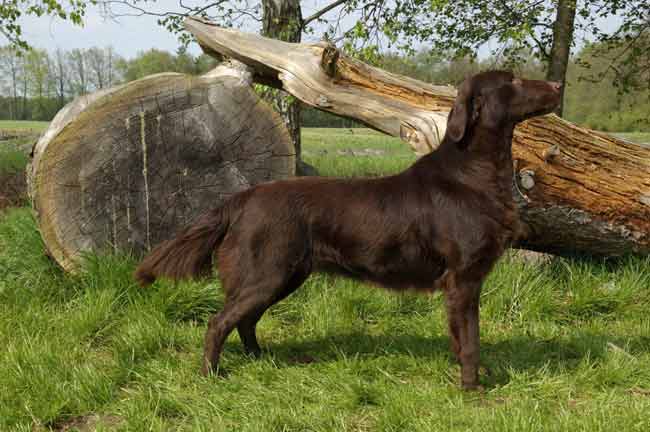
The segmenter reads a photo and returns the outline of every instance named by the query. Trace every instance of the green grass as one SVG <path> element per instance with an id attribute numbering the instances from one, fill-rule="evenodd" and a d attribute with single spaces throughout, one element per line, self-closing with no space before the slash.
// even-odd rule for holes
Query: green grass
<path id="1" fill-rule="evenodd" d="M 352 281 L 320 275 L 313 276 L 300 291 L 271 310 L 259 324 L 259 338 L 267 351 L 261 360 L 251 360 L 243 352 L 235 333 L 228 341 L 222 360 L 228 378 L 201 378 L 198 371 L 207 316 L 220 308 L 223 299 L 216 282 L 158 283 L 146 290 L 139 289 L 129 277 L 135 263 L 126 257 L 89 257 L 80 276 L 65 275 L 46 258 L 30 212 L 21 208 L 7 213 L 0 222 L 0 363 L 0 430 L 28 430 L 36 426 L 54 428 L 95 413 L 107 429 L 138 430 L 424 430 L 646 430 L 650 422 L 650 260 L 630 257 L 615 263 L 573 261 L 559 258 L 542 265 L 525 264 L 507 255 L 486 282 L 482 299 L 482 358 L 491 375 L 482 377 L 485 393 L 463 393 L 457 386 L 458 369 L 450 359 L 443 304 L 440 295 L 393 294 Z M 296 360 L 309 355 L 316 361 L 305 365 Z"/>
<path id="2" fill-rule="evenodd" d="M 265 354 L 259 361 L 245 356 L 235 331 L 228 341 L 221 361 L 227 378 L 202 378 L 198 373 L 207 318 L 222 306 L 223 297 L 215 280 L 174 284 L 162 281 L 147 289 L 138 288 L 130 277 L 135 261 L 123 256 L 88 257 L 80 275 L 66 275 L 47 258 L 29 208 L 20 208 L 0 214 L 0 430 L 58 430 L 75 424 L 82 430 L 313 431 L 464 431 L 649 430 L 650 416 L 650 258 L 627 258 L 612 262 L 556 258 L 544 264 L 526 264 L 510 254 L 503 258 L 485 284 L 481 301 L 482 363 L 491 373 L 482 375 L 483 393 L 464 393 L 458 388 L 458 369 L 449 355 L 445 308 L 440 295 L 395 294 L 344 279 L 314 274 L 298 292 L 268 311 L 257 330 Z M 346 139 L 345 130 L 327 134 L 306 130 L 304 147 L 313 154 L 322 149 L 381 148 L 389 155 L 409 155 L 409 150 L 398 142 L 365 130 Z M 335 176 L 361 172 L 366 159 L 385 158 L 365 165 L 371 175 L 399 169 L 390 156 L 344 158 L 330 151 L 313 160 L 319 169 Z M 299 360 L 309 356 L 316 361 L 306 364 Z"/>
<path id="3" fill-rule="evenodd" d="M 0 146 L 0 175 L 17 172 L 17 171 L 22 170 L 26 167 L 29 158 L 25 152 L 13 146 Z"/>
<path id="4" fill-rule="evenodd" d="M 628 133 L 615 133 L 614 135 L 632 142 L 642 143 L 650 145 L 650 132 L 630 132 Z"/>
<path id="5" fill-rule="evenodd" d="M 19 130 L 30 129 L 39 132 L 43 131 L 48 127 L 49 122 L 43 121 L 29 121 L 7 120 L 0 120 L 0 130 L 4 129 L 7 130 Z"/>
<path id="6" fill-rule="evenodd" d="M 48 122 L 0 120 L 0 175 L 13 173 L 24 169 L 27 164 L 29 159 L 28 155 L 40 132 L 44 131 L 48 124 Z M 15 132 L 17 137 L 9 139 L 2 139 L 5 133 L 13 134 Z"/>
<path id="7" fill-rule="evenodd" d="M 328 176 L 373 176 L 398 172 L 409 166 L 417 158 L 406 144 L 397 138 L 391 137 L 370 129 L 351 129 L 304 128 L 302 133 L 303 153 L 303 159 L 307 162 L 318 168 L 320 174 Z M 352 155 L 351 150 L 359 153 L 371 155 Z"/>

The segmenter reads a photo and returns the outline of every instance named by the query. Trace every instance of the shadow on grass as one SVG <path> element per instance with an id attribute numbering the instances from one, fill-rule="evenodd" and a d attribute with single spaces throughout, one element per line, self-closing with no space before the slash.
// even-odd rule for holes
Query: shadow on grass
<path id="1" fill-rule="evenodd" d="M 487 380 L 488 386 L 501 385 L 508 383 L 511 371 L 518 373 L 524 372 L 531 373 L 544 369 L 553 374 L 570 372 L 582 367 L 585 360 L 593 364 L 605 363 L 607 356 L 614 352 L 618 355 L 622 355 L 632 360 L 637 356 L 650 353 L 650 337 L 638 336 L 627 338 L 612 337 L 609 333 L 579 332 L 566 337 L 547 339 L 542 339 L 532 336 L 516 336 L 493 344 L 487 343 L 482 346 L 482 355 L 485 365 L 489 368 L 491 373 Z"/>
<path id="2" fill-rule="evenodd" d="M 508 384 L 511 373 L 534 373 L 543 369 L 552 374 L 566 373 L 578 369 L 584 360 L 594 363 L 604 363 L 607 355 L 613 350 L 624 356 L 632 357 L 650 353 L 650 337 L 614 338 L 606 333 L 580 332 L 567 337 L 548 339 L 543 339 L 533 336 L 515 336 L 496 343 L 483 342 L 481 348 L 481 365 L 487 368 L 489 374 L 481 379 L 489 387 Z M 325 363 L 339 361 L 344 358 L 364 357 L 390 357 L 404 355 L 432 361 L 442 356 L 447 358 L 452 366 L 456 362 L 449 349 L 449 338 L 445 335 L 430 337 L 404 334 L 396 335 L 370 335 L 357 331 L 342 334 L 302 341 L 290 341 L 275 343 L 263 347 L 265 356 L 272 355 L 274 364 L 280 368 L 293 367 L 302 363 Z M 227 350 L 243 352 L 238 343 L 227 343 Z M 242 356 L 242 361 L 253 361 L 246 358 Z"/>
<path id="3" fill-rule="evenodd" d="M 355 357 L 407 355 L 420 358 L 432 358 L 449 354 L 449 339 L 445 336 L 423 337 L 425 336 L 404 334 L 396 335 L 369 335 L 363 332 L 357 331 L 301 341 L 287 341 L 268 345 L 267 349 L 274 355 L 275 362 L 278 366 L 295 364 L 295 357 L 308 356 L 313 357 L 315 362 L 330 362 L 339 360 L 345 357 Z"/>

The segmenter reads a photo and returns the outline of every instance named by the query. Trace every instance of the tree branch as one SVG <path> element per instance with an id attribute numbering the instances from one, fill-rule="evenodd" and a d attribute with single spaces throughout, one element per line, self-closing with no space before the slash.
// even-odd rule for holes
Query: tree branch
<path id="1" fill-rule="evenodd" d="M 303 27 L 307 25 L 311 22 L 320 18 L 320 17 L 328 12 L 333 9 L 346 2 L 348 0 L 336 0 L 336 1 L 320 10 L 316 12 L 310 16 L 304 19 L 302 23 Z"/>
<path id="2" fill-rule="evenodd" d="M 175 12 L 171 11 L 161 12 L 156 12 L 136 5 L 137 0 L 100 0 L 100 4 L 105 8 L 105 15 L 115 18 L 129 16 L 143 16 L 145 15 L 164 18 L 176 16 L 182 18 L 194 15 L 200 15 L 212 8 L 214 8 L 228 2 L 228 0 L 217 0 L 200 7 L 194 7 L 184 4 L 183 0 L 179 0 L 179 6 L 187 12 Z M 134 13 L 120 12 L 116 12 L 110 8 L 115 5 L 118 5 L 135 11 Z M 259 21 L 258 19 L 244 9 L 232 7 L 232 13 L 237 13 L 249 15 Z"/>
<path id="3" fill-rule="evenodd" d="M 550 57 L 550 55 L 543 43 L 534 35 L 534 31 L 531 29 L 529 33 L 529 35 L 538 47 L 542 56 L 546 59 L 548 60 Z"/>

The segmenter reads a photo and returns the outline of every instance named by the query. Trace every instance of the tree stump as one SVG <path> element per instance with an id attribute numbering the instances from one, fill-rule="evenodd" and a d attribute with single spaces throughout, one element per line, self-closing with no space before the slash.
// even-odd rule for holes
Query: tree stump
<path id="1" fill-rule="evenodd" d="M 66 270 L 74 270 L 83 252 L 117 251 L 139 254 L 171 236 L 200 213 L 220 205 L 227 197 L 256 183 L 292 176 L 296 167 L 290 139 L 282 120 L 251 88 L 251 75 L 243 65 L 230 63 L 199 77 L 173 73 L 157 74 L 123 85 L 78 98 L 61 110 L 34 148 L 32 164 L 28 168 L 29 192 L 45 244 L 52 257 Z"/>
<path id="2" fill-rule="evenodd" d="M 554 115 L 547 115 L 524 122 L 515 129 L 512 147 L 516 174 L 513 180 L 513 192 L 522 219 L 529 229 L 529 235 L 517 246 L 533 250 L 561 254 L 582 253 L 600 255 L 620 255 L 628 253 L 650 254 L 650 149 L 629 143 L 611 136 L 574 125 Z M 385 71 L 346 56 L 330 43 L 302 44 L 283 42 L 220 27 L 211 22 L 196 18 L 186 18 L 185 27 L 195 36 L 207 54 L 220 53 L 247 64 L 254 70 L 254 79 L 258 82 L 283 89 L 310 106 L 339 115 L 356 119 L 379 131 L 399 137 L 417 153 L 424 154 L 436 148 L 445 133 L 448 114 L 457 92 L 452 87 L 433 85 Z"/>

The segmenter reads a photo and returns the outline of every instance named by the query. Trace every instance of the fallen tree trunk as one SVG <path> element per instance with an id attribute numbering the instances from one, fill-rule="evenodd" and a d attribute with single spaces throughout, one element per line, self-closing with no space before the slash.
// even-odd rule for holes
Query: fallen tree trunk
<path id="1" fill-rule="evenodd" d="M 626 142 L 611 136 L 576 126 L 554 115 L 528 120 L 516 128 L 513 143 L 513 155 L 516 166 L 513 192 L 523 220 L 530 227 L 530 235 L 518 245 L 528 249 L 556 253 L 586 253 L 600 255 L 619 255 L 627 253 L 650 253 L 650 149 Z M 452 87 L 433 85 L 383 71 L 346 56 L 329 43 L 303 44 L 287 43 L 216 26 L 211 22 L 189 17 L 184 24 L 208 54 L 218 53 L 237 59 L 252 68 L 255 81 L 285 90 L 308 105 L 343 116 L 354 118 L 375 129 L 402 138 L 416 153 L 423 154 L 435 149 L 444 135 L 447 116 L 456 94 Z"/>
<path id="2" fill-rule="evenodd" d="M 141 253 L 169 237 L 201 213 L 217 206 L 230 195 L 260 182 L 293 176 L 295 166 L 293 149 L 282 119 L 252 91 L 250 74 L 243 65 L 223 65 L 200 77 L 171 73 L 153 75 L 130 83 L 77 98 L 59 112 L 35 147 L 32 163 L 28 170 L 29 193 L 45 245 L 53 258 L 67 270 L 74 270 L 82 253 L 107 251 Z"/>

